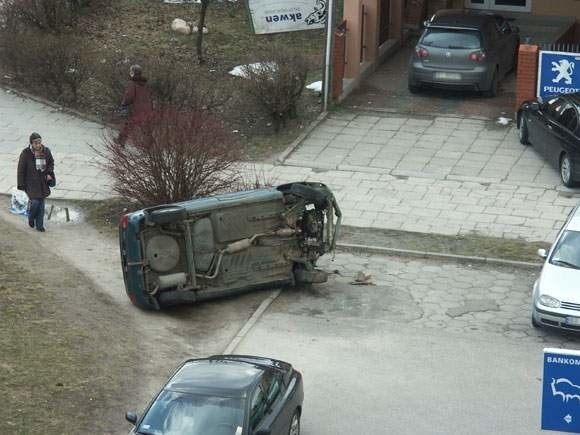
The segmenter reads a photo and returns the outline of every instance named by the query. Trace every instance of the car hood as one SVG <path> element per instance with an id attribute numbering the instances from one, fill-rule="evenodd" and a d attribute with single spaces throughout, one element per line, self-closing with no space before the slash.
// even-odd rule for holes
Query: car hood
<path id="1" fill-rule="evenodd" d="M 580 270 L 553 265 L 546 262 L 543 268 L 539 281 L 539 293 L 549 295 L 563 301 L 580 304 Z"/>

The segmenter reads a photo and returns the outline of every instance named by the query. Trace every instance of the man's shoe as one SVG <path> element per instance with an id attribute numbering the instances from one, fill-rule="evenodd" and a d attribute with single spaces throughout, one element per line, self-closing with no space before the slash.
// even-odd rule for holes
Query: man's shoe
<path id="1" fill-rule="evenodd" d="M 34 225 L 34 220 L 30 220 L 29 218 L 28 223 L 31 228 L 34 228 L 35 224 Z"/>
<path id="2" fill-rule="evenodd" d="M 37 228 L 37 231 L 41 232 L 45 232 L 46 231 L 45 228 Z"/>

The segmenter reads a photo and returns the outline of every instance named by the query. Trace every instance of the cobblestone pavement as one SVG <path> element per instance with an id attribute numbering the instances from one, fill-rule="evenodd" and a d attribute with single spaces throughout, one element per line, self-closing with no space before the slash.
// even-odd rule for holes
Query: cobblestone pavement
<path id="1" fill-rule="evenodd" d="M 328 315 L 353 318 L 360 317 L 366 319 L 396 321 L 415 327 L 436 330 L 440 329 L 458 333 L 481 332 L 521 341 L 540 343 L 556 347 L 575 348 L 578 344 L 578 337 L 573 334 L 555 332 L 531 327 L 531 290 L 540 270 L 509 266 L 466 264 L 436 260 L 414 259 L 366 254 L 340 252 L 334 257 L 322 257 L 318 265 L 326 271 L 335 271 L 328 284 L 318 286 L 313 290 L 284 296 L 283 312 L 324 317 Z M 350 285 L 360 272 L 370 276 L 371 285 Z"/>
<path id="2" fill-rule="evenodd" d="M 575 205 L 580 196 L 577 190 L 561 187 L 556 170 L 551 168 L 530 148 L 519 144 L 513 126 L 501 127 L 483 119 L 443 116 L 435 117 L 353 112 L 333 112 L 306 136 L 281 165 L 248 163 L 248 170 L 260 170 L 267 178 L 279 183 L 301 180 L 324 182 L 333 189 L 344 213 L 344 224 L 359 227 L 390 229 L 451 235 L 475 233 L 486 236 L 521 238 L 531 241 L 552 241 L 571 207 Z M 80 199 L 101 199 L 112 195 L 109 178 L 100 169 L 96 150 L 101 149 L 106 129 L 102 126 L 62 112 L 52 107 L 0 90 L 0 192 L 9 194 L 15 189 L 17 159 L 31 131 L 39 131 L 55 155 L 58 184 L 51 198 Z"/>
<path id="3" fill-rule="evenodd" d="M 560 183 L 558 171 L 551 167 L 531 148 L 520 144 L 514 126 L 499 126 L 490 120 L 455 117 L 415 117 L 383 113 L 333 112 L 315 128 L 285 160 L 284 165 L 312 169 L 309 179 L 319 178 L 334 189 L 345 213 L 345 223 L 354 226 L 384 228 L 443 234 L 465 234 L 474 232 L 485 235 L 532 240 L 552 241 L 571 207 L 578 203 L 579 190 L 565 188 Z"/>

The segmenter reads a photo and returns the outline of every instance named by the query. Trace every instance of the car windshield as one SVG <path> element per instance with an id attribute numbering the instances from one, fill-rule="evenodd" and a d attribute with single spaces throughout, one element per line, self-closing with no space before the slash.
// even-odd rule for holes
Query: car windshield
<path id="1" fill-rule="evenodd" d="M 421 42 L 422 45 L 430 47 L 449 49 L 476 49 L 481 47 L 481 36 L 479 32 L 474 30 L 454 29 L 430 28 L 426 30 Z"/>
<path id="2" fill-rule="evenodd" d="M 569 268 L 580 269 L 580 232 L 577 231 L 565 230 L 554 249 L 549 262 L 554 265 Z"/>
<path id="3" fill-rule="evenodd" d="M 243 399 L 216 397 L 201 395 L 196 395 L 164 390 L 149 409 L 136 431 L 137 434 L 152 435 L 241 435 L 243 424 Z"/>

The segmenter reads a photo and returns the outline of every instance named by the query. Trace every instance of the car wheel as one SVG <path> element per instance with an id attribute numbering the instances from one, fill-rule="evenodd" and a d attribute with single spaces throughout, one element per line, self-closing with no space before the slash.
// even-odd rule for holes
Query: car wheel
<path id="1" fill-rule="evenodd" d="M 498 71 L 496 70 L 493 75 L 489 89 L 483 92 L 483 96 L 491 98 L 497 96 L 499 82 Z"/>
<path id="2" fill-rule="evenodd" d="M 561 179 L 563 183 L 566 187 L 572 187 L 575 185 L 575 181 L 572 176 L 573 172 L 573 166 L 572 161 L 566 152 L 561 158 L 560 163 L 560 173 Z"/>
<path id="3" fill-rule="evenodd" d="M 527 123 L 527 117 L 524 113 L 523 115 L 522 113 L 519 128 L 519 139 L 520 143 L 525 145 L 529 145 L 529 135 Z"/>
<path id="4" fill-rule="evenodd" d="M 298 410 L 296 410 L 293 415 L 291 420 L 288 434 L 291 435 L 299 435 L 300 433 L 300 414 Z"/>
<path id="5" fill-rule="evenodd" d="M 408 84 L 408 89 L 411 94 L 416 94 L 420 92 L 421 91 L 421 87 L 416 85 Z"/>

